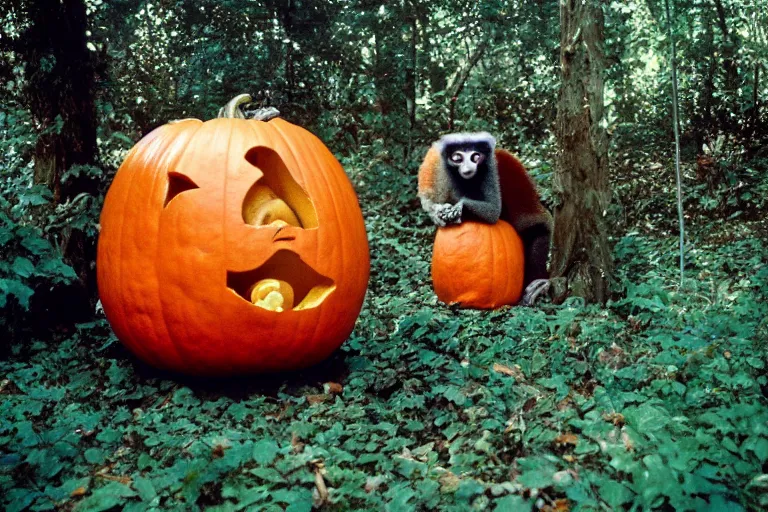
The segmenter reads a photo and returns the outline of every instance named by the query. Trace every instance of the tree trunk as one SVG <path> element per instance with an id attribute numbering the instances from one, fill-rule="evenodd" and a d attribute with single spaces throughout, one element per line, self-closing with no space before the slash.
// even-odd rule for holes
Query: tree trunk
<path id="1" fill-rule="evenodd" d="M 699 101 L 699 106 L 691 124 L 697 152 L 702 151 L 702 145 L 709 140 L 712 136 L 711 130 L 714 125 L 713 120 L 713 110 L 715 86 L 715 77 L 718 65 L 714 40 L 713 29 L 711 25 L 711 18 L 707 18 L 705 24 L 706 28 L 704 38 L 707 50 L 707 55 L 703 57 L 706 63 L 706 72 L 703 79 L 702 90 Z"/>
<path id="2" fill-rule="evenodd" d="M 411 36 L 410 41 L 410 55 L 409 64 L 406 71 L 406 85 L 407 95 L 406 99 L 409 119 L 409 128 L 411 132 L 415 129 L 417 105 L 416 102 L 418 94 L 418 90 L 417 85 L 419 80 L 418 71 L 418 24 L 415 16 L 410 19 Z"/>
<path id="3" fill-rule="evenodd" d="M 410 55 L 405 77 L 406 101 L 406 107 L 408 115 L 408 141 L 404 159 L 407 160 L 411 153 L 413 145 L 413 138 L 416 125 L 417 104 L 419 76 L 418 71 L 418 25 L 416 16 L 410 16 Z"/>
<path id="4" fill-rule="evenodd" d="M 721 129 L 729 133 L 735 133 L 739 127 L 739 123 L 733 120 L 730 114 L 738 111 L 738 92 L 737 90 L 739 85 L 738 66 L 736 62 L 736 56 L 738 52 L 738 43 L 737 38 L 728 28 L 726 11 L 721 0 L 712 0 L 717 14 L 717 22 L 722 34 L 722 45 L 721 50 L 723 65 L 726 74 L 725 78 L 724 89 L 725 94 L 719 109 L 719 124 Z"/>
<path id="5" fill-rule="evenodd" d="M 287 86 L 285 92 L 288 103 L 292 103 L 295 101 L 296 81 L 293 46 L 294 46 L 293 35 L 293 5 L 292 0 L 288 0 L 286 4 L 279 8 L 276 17 L 282 21 L 283 28 L 286 34 L 285 43 L 285 78 Z"/>
<path id="6" fill-rule="evenodd" d="M 63 203 L 82 193 L 96 195 L 98 182 L 86 173 L 63 180 L 65 172 L 78 165 L 93 165 L 97 157 L 96 130 L 97 125 L 94 104 L 94 64 L 91 51 L 87 48 L 87 19 L 85 2 L 81 0 L 38 0 L 28 3 L 30 26 L 23 34 L 19 48 L 25 61 L 28 80 L 24 93 L 40 132 L 35 149 L 34 182 L 51 188 L 54 199 L 52 206 Z M 95 274 L 91 264 L 95 259 L 95 242 L 78 230 L 60 234 L 59 240 L 63 248 L 65 259 L 72 265 L 81 280 L 66 308 L 74 317 L 90 312 L 89 301 L 95 294 Z"/>
<path id="7" fill-rule="evenodd" d="M 566 277 L 571 294 L 583 297 L 589 302 L 606 302 L 612 265 L 604 217 L 609 197 L 607 177 L 607 140 L 603 117 L 604 103 L 604 82 L 603 78 L 605 63 L 603 51 L 604 37 L 604 20 L 601 4 L 595 0 L 564 0 L 560 5 L 561 31 L 561 87 L 558 103 L 557 134 L 559 153 L 554 180 L 558 203 L 555 209 L 555 224 L 553 242 L 552 277 Z"/>
<path id="8" fill-rule="evenodd" d="M 746 143 L 747 153 L 752 156 L 755 152 L 755 139 L 758 133 L 760 117 L 759 92 L 760 88 L 760 74 L 761 64 L 757 61 L 754 65 L 752 104 L 749 109 L 749 114 L 748 133 Z"/>

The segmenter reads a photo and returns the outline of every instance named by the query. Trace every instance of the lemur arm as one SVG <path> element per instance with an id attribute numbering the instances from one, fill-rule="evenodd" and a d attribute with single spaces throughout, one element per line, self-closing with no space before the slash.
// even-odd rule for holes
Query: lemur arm
<path id="1" fill-rule="evenodd" d="M 442 228 L 455 220 L 454 205 L 449 204 L 448 190 L 445 184 L 446 177 L 441 177 L 441 158 L 438 150 L 434 146 L 429 149 L 419 170 L 418 177 L 418 194 L 422 207 L 429 215 L 434 224 Z"/>

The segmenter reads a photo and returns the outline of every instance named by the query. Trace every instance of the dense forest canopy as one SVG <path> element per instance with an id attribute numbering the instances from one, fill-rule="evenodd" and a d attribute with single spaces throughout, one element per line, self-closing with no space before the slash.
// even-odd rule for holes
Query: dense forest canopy
<path id="1" fill-rule="evenodd" d="M 768 386 L 765 372 L 768 307 L 768 4 L 767 0 L 520 1 L 217 0 L 4 0 L 0 6 L 0 242 L 0 508 L 106 510 L 126 504 L 132 509 L 211 507 L 226 510 L 384 509 L 595 510 L 602 509 L 757 510 L 768 506 Z M 371 278 L 364 309 L 348 342 L 329 361 L 308 372 L 224 383 L 182 380 L 144 367 L 116 342 L 98 302 L 95 262 L 103 198 L 126 154 L 137 141 L 172 119 L 213 119 L 221 107 L 241 92 L 253 95 L 249 108 L 277 107 L 283 118 L 316 134 L 338 157 L 357 191 L 370 241 Z M 535 308 L 508 308 L 495 312 L 458 311 L 434 300 L 428 269 L 434 230 L 416 198 L 416 173 L 429 145 L 445 132 L 488 131 L 524 161 L 555 221 L 550 298 Z M 680 285 L 674 128 L 680 143 L 680 201 L 686 227 Z"/>

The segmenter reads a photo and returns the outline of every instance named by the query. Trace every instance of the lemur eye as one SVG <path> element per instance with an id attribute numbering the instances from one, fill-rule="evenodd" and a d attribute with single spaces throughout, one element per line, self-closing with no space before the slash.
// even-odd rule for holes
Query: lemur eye
<path id="1" fill-rule="evenodd" d="M 463 160 L 463 156 L 460 152 L 456 152 L 452 154 L 450 158 L 452 162 L 457 163 L 461 163 Z"/>
<path id="2" fill-rule="evenodd" d="M 474 152 L 471 156 L 470 158 L 473 163 L 478 164 L 482 162 L 484 158 L 482 154 L 478 152 Z"/>

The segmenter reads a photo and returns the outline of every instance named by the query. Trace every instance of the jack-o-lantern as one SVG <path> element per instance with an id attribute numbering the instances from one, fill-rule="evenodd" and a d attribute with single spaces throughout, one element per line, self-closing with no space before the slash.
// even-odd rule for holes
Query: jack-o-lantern
<path id="1" fill-rule="evenodd" d="M 468 221 L 459 224 L 438 229 L 434 243 L 431 270 L 434 290 L 439 300 L 448 304 L 457 304 L 463 307 L 482 309 L 493 309 L 517 303 L 521 297 L 523 289 L 524 267 L 524 254 L 522 241 L 514 228 L 506 222 L 501 220 L 494 224 Z"/>
<path id="2" fill-rule="evenodd" d="M 306 130 L 278 118 L 264 120 L 244 119 L 238 107 L 251 98 L 241 95 L 224 108 L 223 117 L 205 122 L 194 119 L 173 122 L 158 128 L 138 142 L 119 169 L 104 201 L 97 260 L 98 287 L 104 311 L 118 338 L 141 359 L 160 368 L 201 375 L 223 375 L 296 369 L 315 364 L 330 355 L 350 334 L 361 309 L 368 282 L 370 263 L 364 222 L 355 192 L 341 165 L 321 142 Z"/>

